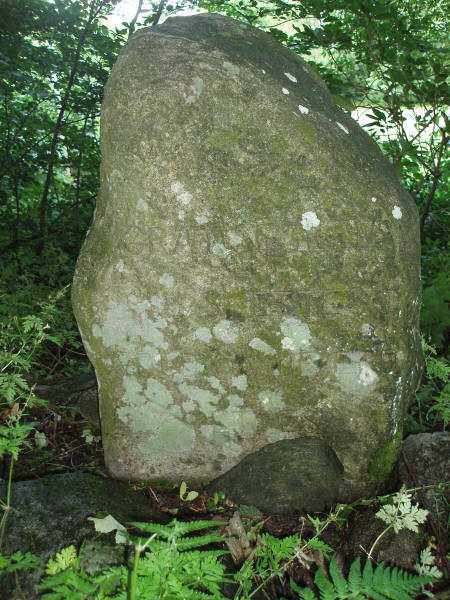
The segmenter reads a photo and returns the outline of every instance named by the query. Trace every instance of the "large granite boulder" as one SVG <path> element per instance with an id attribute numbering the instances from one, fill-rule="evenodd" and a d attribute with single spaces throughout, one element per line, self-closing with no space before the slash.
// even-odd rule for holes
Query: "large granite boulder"
<path id="1" fill-rule="evenodd" d="M 300 57 L 257 29 L 216 14 L 171 18 L 158 27 L 139 30 L 122 50 L 106 86 L 101 125 L 101 186 L 94 219 L 78 261 L 73 286 L 73 306 L 86 349 L 97 373 L 106 467 L 117 478 L 147 480 L 157 476 L 196 483 L 211 480 L 236 466 L 243 458 L 281 440 L 311 437 L 325 441 L 345 468 L 338 496 L 341 501 L 376 492 L 397 459 L 404 413 L 421 371 L 418 319 L 420 299 L 418 218 L 416 208 L 376 145 L 353 120 L 333 103 L 324 83 Z"/>

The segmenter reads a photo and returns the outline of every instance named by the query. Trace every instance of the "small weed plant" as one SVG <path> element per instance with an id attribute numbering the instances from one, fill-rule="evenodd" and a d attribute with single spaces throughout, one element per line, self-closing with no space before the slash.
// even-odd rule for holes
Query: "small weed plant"
<path id="1" fill-rule="evenodd" d="M 435 430 L 441 428 L 444 432 L 450 423 L 450 365 L 444 356 L 439 356 L 435 347 L 422 338 L 422 350 L 425 361 L 425 373 L 423 382 L 416 395 L 416 401 L 406 422 L 406 426 L 412 434 L 420 431 Z"/>
<path id="2" fill-rule="evenodd" d="M 52 326 L 58 303 L 65 293 L 63 289 L 41 305 L 39 313 L 22 317 L 14 316 L 6 321 L 0 323 L 0 407 L 1 411 L 0 434 L 0 458 L 9 459 L 9 466 L 6 499 L 0 501 L 3 512 L 0 525 L 0 549 L 2 544 L 7 517 L 10 506 L 11 488 L 14 465 L 23 449 L 31 445 L 30 436 L 36 424 L 31 420 L 31 410 L 37 405 L 45 405 L 44 401 L 36 397 L 32 386 L 26 376 L 37 367 L 39 354 L 43 345 L 49 343 L 56 347 L 63 346 L 64 338 L 53 330 Z M 35 440 L 42 445 L 46 442 L 38 436 Z"/>

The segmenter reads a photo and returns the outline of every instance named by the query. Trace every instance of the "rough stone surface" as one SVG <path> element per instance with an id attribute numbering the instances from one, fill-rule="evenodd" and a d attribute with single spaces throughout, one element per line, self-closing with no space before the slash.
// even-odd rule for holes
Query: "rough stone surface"
<path id="1" fill-rule="evenodd" d="M 430 517 L 437 526 L 439 531 L 446 531 L 449 516 L 450 496 L 450 432 L 437 432 L 435 433 L 423 433 L 409 436 L 404 440 L 402 448 L 404 452 L 408 467 L 403 460 L 399 460 L 397 471 L 401 482 L 408 488 L 414 488 L 418 486 L 436 486 L 445 483 L 441 488 L 435 487 L 421 489 L 421 495 L 426 503 L 426 507 L 430 512 Z M 414 479 L 410 476 L 412 472 Z"/>
<path id="2" fill-rule="evenodd" d="M 372 556 L 376 562 L 384 562 L 403 569 L 412 570 L 415 563 L 419 562 L 420 548 L 421 544 L 420 535 L 408 530 L 402 530 L 396 533 L 391 529 L 376 543 Z M 386 529 L 386 523 L 374 515 L 380 508 L 370 508 L 359 512 L 358 516 L 350 523 L 343 548 L 348 564 L 351 564 L 356 557 L 360 556 L 364 564 L 370 550 L 380 534 Z"/>
<path id="3" fill-rule="evenodd" d="M 252 505 L 269 514 L 291 515 L 301 511 L 308 512 L 327 511 L 336 500 L 343 473 L 343 467 L 332 449 L 320 439 L 308 437 L 280 441 L 266 446 L 257 452 L 245 457 L 240 463 L 225 474 L 214 481 L 207 488 L 207 492 L 221 491 L 238 504 Z"/>
<path id="4" fill-rule="evenodd" d="M 74 544 L 77 548 L 83 539 L 97 537 L 93 524 L 87 517 L 101 517 L 110 514 L 122 524 L 132 521 L 150 521 L 164 523 L 169 521 L 168 516 L 152 508 L 146 498 L 121 482 L 106 479 L 84 472 L 52 475 L 36 480 L 15 482 L 12 487 L 11 506 L 13 507 L 8 516 L 2 553 L 9 555 L 18 550 L 25 552 L 29 551 L 41 557 L 45 562 L 62 548 Z M 113 544 L 91 542 L 84 551 L 85 560 L 89 559 L 90 568 L 105 561 L 110 563 L 123 561 L 123 548 L 118 548 Z M 37 585 L 39 580 L 38 571 L 22 570 L 18 575 L 23 595 L 18 597 L 30 600 L 38 597 Z M 0 580 L 1 599 L 7 600 L 17 598 L 14 577 L 5 575 Z M 0 482 L 0 496 L 5 497 L 5 484 Z"/>
<path id="5" fill-rule="evenodd" d="M 101 123 L 101 185 L 94 219 L 78 261 L 73 286 L 73 305 L 85 346 L 97 374 L 106 466 L 115 477 L 147 480 L 156 477 L 197 483 L 214 479 L 269 443 L 308 436 L 323 439 L 334 451 L 346 470 L 338 498 L 346 501 L 375 493 L 398 457 L 402 420 L 421 368 L 418 320 L 420 299 L 418 218 L 416 208 L 376 145 L 351 118 L 334 104 L 324 84 L 301 58 L 264 33 L 226 17 L 206 14 L 168 19 L 163 25 L 138 31 L 121 52 L 106 87 Z"/>

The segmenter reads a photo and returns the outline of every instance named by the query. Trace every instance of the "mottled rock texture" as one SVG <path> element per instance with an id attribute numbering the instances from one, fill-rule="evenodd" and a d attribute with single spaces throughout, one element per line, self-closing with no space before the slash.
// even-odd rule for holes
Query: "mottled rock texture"
<path id="1" fill-rule="evenodd" d="M 421 496 L 425 504 L 425 508 L 430 511 L 430 518 L 437 524 L 439 531 L 444 530 L 444 536 L 450 513 L 450 432 L 436 432 L 434 433 L 424 433 L 408 436 L 403 442 L 402 448 L 404 453 L 404 459 L 399 461 L 397 470 L 400 481 L 408 488 L 422 487 Z"/>
<path id="2" fill-rule="evenodd" d="M 348 500 L 377 491 L 398 455 L 403 415 L 420 373 L 419 314 L 419 243 L 417 210 L 374 142 L 332 100 L 323 82 L 301 58 L 255 28 L 218 15 L 169 18 L 163 25 L 138 31 L 122 50 L 106 86 L 101 125 L 101 185 L 95 216 L 77 264 L 73 288 L 73 305 L 88 355 L 97 372 L 106 466 L 115 477 L 148 480 L 156 476 L 195 483 L 211 480 L 232 468 L 246 456 L 280 440 L 313 437 L 326 441 L 345 468 L 338 499 Z"/>
<path id="3" fill-rule="evenodd" d="M 292 515 L 298 512 L 307 512 L 326 511 L 335 503 L 343 473 L 343 467 L 333 451 L 323 440 L 311 437 L 282 440 L 265 446 L 260 450 L 247 456 L 236 466 L 212 482 L 207 488 L 208 492 L 222 491 L 229 497 L 239 504 L 255 506 L 268 515 L 274 512 L 281 515 Z"/>

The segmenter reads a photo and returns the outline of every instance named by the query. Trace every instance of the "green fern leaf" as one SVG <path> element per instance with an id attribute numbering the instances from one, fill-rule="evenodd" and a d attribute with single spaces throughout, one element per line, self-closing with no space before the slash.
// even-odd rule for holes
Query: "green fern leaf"
<path id="1" fill-rule="evenodd" d="M 328 580 L 322 570 L 318 569 L 316 573 L 314 581 L 318 588 L 320 592 L 320 596 L 321 600 L 335 600 L 339 598 L 332 583 Z"/>
<path id="2" fill-rule="evenodd" d="M 223 522 L 213 521 L 202 521 L 180 522 L 175 519 L 173 519 L 169 524 L 165 525 L 154 523 L 132 522 L 131 525 L 136 527 L 139 529 L 148 533 L 156 533 L 157 535 L 166 539 L 171 539 L 175 537 L 181 537 L 187 534 L 206 529 L 223 526 Z"/>
<path id="3" fill-rule="evenodd" d="M 181 551 L 196 547 L 203 546 L 215 543 L 223 542 L 224 538 L 220 536 L 207 535 L 203 536 L 199 536 L 178 540 L 176 544 L 178 550 Z"/>
<path id="4" fill-rule="evenodd" d="M 362 588 L 365 589 L 371 589 L 372 587 L 373 580 L 374 576 L 373 565 L 372 567 L 372 562 L 369 558 L 369 560 L 367 560 L 363 569 L 362 582 Z"/>
<path id="5" fill-rule="evenodd" d="M 352 593 L 356 595 L 362 591 L 362 580 L 361 573 L 360 558 L 358 557 L 352 564 L 350 568 L 348 579 L 349 586 Z"/>
<path id="6" fill-rule="evenodd" d="M 307 587 L 301 588 L 298 585 L 291 577 L 290 580 L 290 586 L 293 590 L 299 594 L 299 599 L 302 600 L 317 600 L 315 595 L 311 589 Z"/>
<path id="7" fill-rule="evenodd" d="M 347 582 L 337 565 L 334 557 L 333 557 L 330 564 L 329 571 L 336 591 L 339 598 L 345 598 L 348 594 L 349 591 Z"/>

